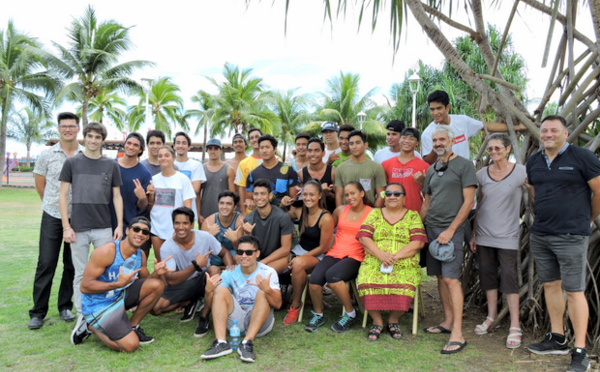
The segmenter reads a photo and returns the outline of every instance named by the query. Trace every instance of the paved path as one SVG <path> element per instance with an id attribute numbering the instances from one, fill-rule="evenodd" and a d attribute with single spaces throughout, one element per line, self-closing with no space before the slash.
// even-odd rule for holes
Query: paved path
<path id="1" fill-rule="evenodd" d="M 16 187 L 25 188 L 34 188 L 35 184 L 33 172 L 10 172 L 8 179 L 8 184 L 5 177 L 2 178 L 2 186 Z"/>

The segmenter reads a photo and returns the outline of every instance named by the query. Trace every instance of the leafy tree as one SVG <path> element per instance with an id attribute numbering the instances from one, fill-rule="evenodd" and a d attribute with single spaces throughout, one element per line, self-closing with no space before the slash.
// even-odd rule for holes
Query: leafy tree
<path id="1" fill-rule="evenodd" d="M 309 122 L 311 116 L 308 112 L 308 102 L 306 98 L 295 94 L 298 89 L 291 89 L 284 92 L 278 91 L 273 94 L 273 99 L 270 105 L 271 109 L 276 116 L 277 131 L 274 133 L 279 137 L 280 141 L 284 146 L 282 160 L 285 162 L 287 155 L 287 146 L 294 144 L 294 138 L 299 133 L 302 126 Z"/>
<path id="2" fill-rule="evenodd" d="M 90 5 L 82 17 L 74 20 L 68 30 L 68 36 L 71 42 L 67 48 L 56 43 L 53 44 L 58 48 L 61 61 L 60 70 L 69 78 L 76 78 L 76 80 L 68 84 L 60 91 L 55 100 L 57 104 L 66 99 L 82 104 L 81 116 L 83 126 L 87 125 L 90 101 L 97 96 L 118 90 L 129 92 L 140 87 L 138 83 L 130 78 L 131 74 L 136 70 L 148 66 L 154 66 L 152 62 L 140 60 L 126 62 L 118 64 L 117 62 L 122 53 L 130 49 L 132 45 L 129 35 L 130 28 L 124 26 L 113 20 L 99 22 L 93 9 Z"/>
<path id="3" fill-rule="evenodd" d="M 126 113 L 125 109 L 127 105 L 126 100 L 114 92 L 101 92 L 90 100 L 88 108 L 88 118 L 92 121 L 103 123 L 105 118 L 109 118 L 112 123 L 120 130 L 125 129 L 124 124 L 126 117 Z M 80 117 L 82 116 L 83 104 L 77 108 L 77 113 Z"/>
<path id="4" fill-rule="evenodd" d="M 198 119 L 198 124 L 195 131 L 195 136 L 199 133 L 201 128 L 203 128 L 204 142 L 206 144 L 208 137 L 208 130 L 212 123 L 215 112 L 215 101 L 214 97 L 204 90 L 200 90 L 190 99 L 199 105 L 200 109 L 191 109 L 186 112 L 186 119 L 193 117 Z M 203 146 L 202 160 L 204 163 L 206 152 L 206 146 Z"/>
<path id="5" fill-rule="evenodd" d="M 46 52 L 42 50 L 41 46 L 35 38 L 26 35 L 16 30 L 11 19 L 5 29 L 0 31 L 0 155 L 0 168 L 4 169 L 6 146 L 7 126 L 9 119 L 14 112 L 16 104 L 20 103 L 37 113 L 47 113 L 47 105 L 44 99 L 49 99 L 60 85 L 60 80 L 46 69 L 51 63 Z"/>
<path id="6" fill-rule="evenodd" d="M 30 155 L 31 146 L 35 143 L 43 143 L 49 138 L 58 136 L 54 123 L 48 119 L 48 118 L 45 114 L 37 112 L 28 108 L 24 108 L 23 110 L 12 115 L 9 121 L 10 124 L 9 128 L 8 137 L 24 144 L 27 152 L 26 156 L 27 162 L 26 166 L 30 167 L 31 156 Z"/>

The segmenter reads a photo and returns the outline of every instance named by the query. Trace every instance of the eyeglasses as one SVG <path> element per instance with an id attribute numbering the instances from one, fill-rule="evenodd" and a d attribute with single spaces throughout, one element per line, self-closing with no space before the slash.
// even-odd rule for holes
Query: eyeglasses
<path id="1" fill-rule="evenodd" d="M 436 162 L 434 165 L 434 171 L 436 171 L 438 175 L 439 176 L 441 177 L 444 173 L 445 170 L 447 170 L 449 163 L 441 163 L 442 165 L 438 170 L 437 165 L 437 164 L 441 162 Z"/>
<path id="2" fill-rule="evenodd" d="M 494 151 L 497 152 L 501 150 L 502 149 L 506 148 L 507 147 L 491 146 L 487 148 L 488 153 L 490 153 Z"/>
<path id="3" fill-rule="evenodd" d="M 65 130 L 74 130 L 78 128 L 78 126 L 74 125 L 59 125 L 59 128 Z"/>
<path id="4" fill-rule="evenodd" d="M 243 255 L 250 256 L 255 252 L 258 250 L 246 250 L 238 249 L 237 252 L 238 255 L 243 256 Z"/>
<path id="5" fill-rule="evenodd" d="M 150 234 L 150 230 L 148 229 L 144 229 L 137 226 L 133 226 L 132 228 L 131 226 L 132 231 L 136 233 L 142 232 L 143 235 L 148 236 Z"/>
<path id="6" fill-rule="evenodd" d="M 392 195 L 396 197 L 400 197 L 401 195 L 405 195 L 405 192 L 399 191 L 385 191 L 385 196 L 387 197 L 391 197 Z"/>

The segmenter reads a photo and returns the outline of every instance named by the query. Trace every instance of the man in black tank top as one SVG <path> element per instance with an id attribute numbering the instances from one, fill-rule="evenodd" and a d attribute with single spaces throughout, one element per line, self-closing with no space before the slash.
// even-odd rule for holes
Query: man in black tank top
<path id="1" fill-rule="evenodd" d="M 331 214 L 335 209 L 335 168 L 328 164 L 323 163 L 322 159 L 325 153 L 324 151 L 325 147 L 323 142 L 318 138 L 311 138 L 308 143 L 308 148 L 307 152 L 309 161 L 309 165 L 297 171 L 303 185 L 304 184 L 311 179 L 317 179 L 321 184 L 326 197 L 327 209 Z"/>

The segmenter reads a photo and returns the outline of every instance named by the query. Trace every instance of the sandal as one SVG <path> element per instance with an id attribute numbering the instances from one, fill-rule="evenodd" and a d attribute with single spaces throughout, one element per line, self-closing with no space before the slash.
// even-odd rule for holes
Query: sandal
<path id="1" fill-rule="evenodd" d="M 368 340 L 371 341 L 377 341 L 379 338 L 383 329 L 383 327 L 378 325 L 372 325 L 368 334 Z"/>
<path id="2" fill-rule="evenodd" d="M 486 319 L 483 323 L 476 326 L 474 332 L 477 335 L 484 335 L 488 333 L 489 326 L 486 323 L 486 321 L 490 321 L 492 323 L 496 320 L 490 317 L 488 315 Z"/>
<path id="3" fill-rule="evenodd" d="M 510 349 L 515 349 L 520 347 L 521 346 L 522 338 L 522 329 L 518 327 L 510 327 L 509 330 L 509 334 L 507 337 L 506 342 L 506 347 Z M 517 331 L 513 333 L 510 333 L 510 331 Z M 509 344 L 509 342 L 515 344 Z"/>
<path id="4" fill-rule="evenodd" d="M 387 327 L 390 334 L 393 339 L 398 340 L 402 338 L 403 337 L 403 333 L 398 324 L 396 323 L 389 323 Z"/>

